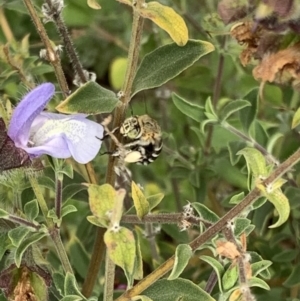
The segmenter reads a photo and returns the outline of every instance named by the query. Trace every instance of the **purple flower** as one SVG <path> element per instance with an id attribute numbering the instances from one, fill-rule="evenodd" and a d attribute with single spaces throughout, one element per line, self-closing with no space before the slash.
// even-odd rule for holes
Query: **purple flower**
<path id="1" fill-rule="evenodd" d="M 103 126 L 85 118 L 87 116 L 83 114 L 66 115 L 61 114 L 42 112 L 46 105 L 52 97 L 55 91 L 54 85 L 50 83 L 44 83 L 35 88 L 27 94 L 25 96 L 14 110 L 8 130 L 8 135 L 14 142 L 16 146 L 23 149 L 33 158 L 46 154 L 58 158 L 68 158 L 72 156 L 78 163 L 85 164 L 92 160 L 98 154 L 101 144 L 101 139 L 103 136 Z"/>

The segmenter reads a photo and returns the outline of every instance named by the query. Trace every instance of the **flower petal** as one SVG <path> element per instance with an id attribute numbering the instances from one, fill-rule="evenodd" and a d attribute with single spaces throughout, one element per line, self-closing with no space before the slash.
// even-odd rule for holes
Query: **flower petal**
<path id="1" fill-rule="evenodd" d="M 52 156 L 56 158 L 60 158 L 62 159 L 71 157 L 71 154 L 68 145 L 67 140 L 64 133 L 59 134 L 61 135 L 51 137 L 51 139 L 44 144 L 40 146 L 30 147 L 23 148 L 26 152 L 30 154 L 30 157 L 38 157 L 44 154 L 46 154 Z"/>
<path id="2" fill-rule="evenodd" d="M 28 153 L 39 155 L 45 153 L 57 158 L 66 158 L 71 156 L 78 162 L 82 164 L 86 164 L 94 158 L 99 151 L 102 141 L 100 140 L 103 136 L 103 127 L 96 123 L 85 118 L 84 114 L 68 115 L 43 112 L 37 117 L 32 126 L 30 139 L 34 146 L 29 148 Z"/>
<path id="3" fill-rule="evenodd" d="M 14 141 L 17 147 L 26 148 L 28 143 L 29 135 L 30 128 L 32 123 L 37 116 L 37 115 L 41 113 L 48 102 L 52 97 L 55 91 L 54 85 L 50 83 L 45 83 L 38 86 L 31 91 L 27 94 L 25 96 L 17 106 L 14 111 L 12 116 L 8 130 L 8 134 L 10 138 Z"/>

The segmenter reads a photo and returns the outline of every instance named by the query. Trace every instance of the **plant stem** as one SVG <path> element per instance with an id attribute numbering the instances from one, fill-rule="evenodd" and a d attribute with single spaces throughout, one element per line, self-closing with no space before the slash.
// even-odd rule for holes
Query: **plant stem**
<path id="1" fill-rule="evenodd" d="M 61 217 L 62 198 L 62 187 L 63 177 L 61 173 L 56 172 L 55 187 L 56 194 L 55 199 L 55 209 L 57 218 L 60 219 Z"/>
<path id="2" fill-rule="evenodd" d="M 33 223 L 18 216 L 10 215 L 9 215 L 8 219 L 15 223 L 16 223 L 26 226 L 31 227 L 37 230 L 41 229 L 40 228 L 40 226 Z"/>
<path id="3" fill-rule="evenodd" d="M 0 7 L 0 26 L 2 29 L 2 31 L 8 43 L 11 43 L 15 42 L 15 39 L 8 22 L 7 21 L 6 17 L 4 13 L 4 8 L 2 7 Z"/>
<path id="4" fill-rule="evenodd" d="M 105 272 L 106 270 L 105 285 L 103 295 L 103 300 L 108 301 L 113 301 L 114 282 L 115 272 L 115 265 L 109 257 L 108 251 L 106 254 L 105 263 Z"/>
<path id="5" fill-rule="evenodd" d="M 61 262 L 65 273 L 69 272 L 69 273 L 73 274 L 73 271 L 67 255 L 62 241 L 60 236 L 60 232 L 58 228 L 54 227 L 50 232 L 49 230 L 50 236 L 51 238 L 54 243 L 56 249 Z"/>
<path id="6" fill-rule="evenodd" d="M 245 141 L 251 143 L 249 144 L 258 150 L 264 155 L 268 162 L 275 164 L 277 166 L 279 165 L 279 161 L 270 154 L 264 147 L 259 144 L 254 140 L 250 137 L 246 135 L 232 126 L 226 122 L 224 122 L 220 125 L 232 133 L 241 138 Z"/>
<path id="7" fill-rule="evenodd" d="M 59 229 L 55 227 L 53 220 L 47 217 L 48 213 L 49 210 L 45 200 L 38 184 L 37 179 L 29 175 L 29 179 L 42 212 L 47 224 L 50 236 L 54 244 L 61 262 L 66 273 L 67 272 L 73 273 L 70 262 L 69 262 L 65 249 L 61 240 Z"/>
<path id="8" fill-rule="evenodd" d="M 197 250 L 200 246 L 212 238 L 218 233 L 226 226 L 229 221 L 238 216 L 258 198 L 260 197 L 261 193 L 259 188 L 254 188 L 243 200 L 229 211 L 217 222 L 210 227 L 204 232 L 195 239 L 189 244 L 192 250 L 193 251 Z M 126 301 L 131 300 L 135 296 L 140 294 L 153 283 L 164 275 L 171 270 L 174 264 L 175 260 L 175 256 L 172 256 L 154 271 L 139 282 L 132 288 L 128 290 L 115 301 Z M 264 180 L 263 183 L 266 186 L 270 185 L 279 178 L 296 164 L 300 159 L 300 148 L 296 152 L 280 165 L 271 173 L 269 177 Z"/>
<path id="9" fill-rule="evenodd" d="M 126 107 L 130 100 L 130 95 L 134 77 L 136 73 L 139 52 L 142 33 L 143 19 L 139 15 L 137 9 L 133 8 L 133 20 L 132 31 L 129 50 L 127 68 L 123 88 L 124 95 L 120 99 L 124 104 L 115 109 L 114 116 L 113 128 L 119 127 L 124 120 Z M 95 242 L 86 278 L 82 288 L 82 292 L 85 297 L 89 297 L 91 294 L 99 271 L 105 248 L 103 240 L 105 229 L 99 227 L 97 231 Z M 110 184 L 114 187 L 115 177 L 114 166 L 116 161 L 115 157 L 110 156 L 109 158 L 106 176 L 106 183 Z M 110 147 L 110 151 L 114 151 L 115 145 L 112 140 Z M 136 2 L 138 8 L 142 6 L 143 1 L 140 0 Z M 106 269 L 106 277 L 110 271 Z"/>
<path id="10" fill-rule="evenodd" d="M 86 83 L 87 79 L 84 73 L 84 71 L 78 56 L 74 47 L 67 28 L 61 16 L 61 12 L 58 12 L 53 4 L 51 0 L 46 0 L 46 2 L 51 10 L 53 11 L 53 20 L 56 26 L 57 30 L 62 38 L 65 49 L 74 70 L 80 79 L 81 83 Z"/>
<path id="11" fill-rule="evenodd" d="M 48 218 L 48 212 L 49 210 L 45 200 L 41 191 L 38 183 L 36 178 L 31 176 L 29 176 L 29 180 L 31 185 L 33 189 L 39 205 L 45 220 L 47 225 L 49 228 L 53 228 L 54 226 L 52 219 Z"/>
<path id="12" fill-rule="evenodd" d="M 41 21 L 36 12 L 31 0 L 23 0 L 24 3 L 30 15 L 38 33 L 47 51 L 47 60 L 52 64 L 56 76 L 64 97 L 67 97 L 69 90 L 64 73 L 63 72 L 60 60 L 57 54 L 52 47 L 51 43 L 49 39 L 46 31 Z"/>

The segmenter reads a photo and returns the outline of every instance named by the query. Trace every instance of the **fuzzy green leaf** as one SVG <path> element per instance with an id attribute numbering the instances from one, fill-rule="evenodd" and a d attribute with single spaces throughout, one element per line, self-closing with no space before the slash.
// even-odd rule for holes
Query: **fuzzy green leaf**
<path id="1" fill-rule="evenodd" d="M 30 231 L 31 230 L 27 227 L 23 226 L 19 226 L 19 227 L 13 229 L 8 232 L 8 237 L 9 237 L 11 241 L 14 246 L 19 246 L 20 244 L 24 239 Z"/>
<path id="2" fill-rule="evenodd" d="M 146 198 L 141 190 L 137 184 L 133 181 L 132 182 L 131 187 L 132 193 L 132 197 L 137 214 L 138 218 L 141 219 L 146 215 L 149 213 L 149 204 Z"/>
<path id="3" fill-rule="evenodd" d="M 26 203 L 24 207 L 24 212 L 26 216 L 30 221 L 34 221 L 38 215 L 39 213 L 39 208 L 37 200 L 36 199 Z"/>
<path id="4" fill-rule="evenodd" d="M 147 196 L 147 201 L 149 204 L 149 210 L 151 210 L 157 206 L 162 200 L 164 198 L 164 194 L 162 193 L 157 193 L 157 194 L 149 196 L 148 198 Z"/>
<path id="5" fill-rule="evenodd" d="M 22 257 L 27 248 L 31 246 L 33 244 L 40 240 L 47 235 L 46 233 L 38 232 L 37 233 L 33 233 L 27 237 L 21 242 L 16 250 L 15 255 L 15 262 L 17 267 L 20 267 Z"/>
<path id="6" fill-rule="evenodd" d="M 169 277 L 168 276 L 168 280 L 173 280 L 178 278 L 179 276 L 183 271 L 187 264 L 188 264 L 189 260 L 193 254 L 192 250 L 190 246 L 185 244 L 181 244 L 177 246 L 175 254 L 175 262 L 171 273 Z"/>
<path id="7" fill-rule="evenodd" d="M 300 108 L 298 108 L 293 117 L 292 124 L 291 128 L 293 129 L 299 125 L 300 123 Z"/>
<path id="8" fill-rule="evenodd" d="M 251 171 L 254 177 L 255 178 L 262 177 L 266 177 L 268 174 L 268 172 L 265 159 L 263 155 L 257 150 L 253 148 L 247 147 L 238 152 L 237 155 L 243 155 L 245 158 L 249 171 Z"/>
<path id="9" fill-rule="evenodd" d="M 67 205 L 66 205 L 62 207 L 61 216 L 61 218 L 65 216 L 70 213 L 75 212 L 77 212 L 77 208 L 73 205 L 69 205 L 71 204 Z"/>
<path id="10" fill-rule="evenodd" d="M 249 133 L 250 128 L 252 124 L 256 117 L 258 110 L 258 103 L 259 99 L 258 98 L 259 92 L 257 88 L 256 88 L 252 90 L 246 95 L 243 98 L 251 103 L 251 106 L 248 106 L 239 111 L 240 118 L 243 128 L 246 133 Z"/>
<path id="11" fill-rule="evenodd" d="M 216 301 L 211 296 L 198 286 L 189 280 L 179 278 L 174 280 L 170 280 L 162 279 L 157 281 L 142 293 L 149 297 L 154 301 L 172 301 L 176 300 L 187 301 Z"/>
<path id="12" fill-rule="evenodd" d="M 210 265 L 211 265 L 214 270 L 216 273 L 218 280 L 218 281 L 220 292 L 223 292 L 223 289 L 221 283 L 221 278 L 224 273 L 224 268 L 219 261 L 218 261 L 212 257 L 204 255 L 199 257 L 201 258 L 200 259 L 206 262 Z"/>
<path id="13" fill-rule="evenodd" d="M 120 100 L 117 98 L 115 93 L 109 90 L 102 87 L 98 84 L 94 82 L 88 82 L 79 88 L 62 102 L 56 107 L 56 110 L 62 113 L 74 114 L 76 113 L 93 114 L 108 113 L 112 111 L 116 107 Z"/>
<path id="14" fill-rule="evenodd" d="M 237 218 L 235 221 L 234 233 L 235 237 L 239 237 L 241 234 L 245 232 L 246 228 L 250 225 L 251 221 L 249 219 L 245 218 Z"/>
<path id="15" fill-rule="evenodd" d="M 300 267 L 299 265 L 295 265 L 293 268 L 292 272 L 289 276 L 285 281 L 283 284 L 286 287 L 292 287 L 300 284 Z"/>
<path id="16" fill-rule="evenodd" d="M 228 118 L 234 113 L 239 111 L 244 108 L 248 106 L 251 106 L 251 103 L 245 100 L 235 100 L 228 102 L 222 109 L 222 110 L 220 114 L 222 120 L 224 121 Z"/>
<path id="17" fill-rule="evenodd" d="M 190 102 L 180 96 L 175 93 L 172 93 L 172 98 L 173 102 L 177 108 L 178 109 L 184 114 L 189 117 L 199 122 L 203 121 L 204 119 L 204 108 L 196 104 Z"/>
<path id="18" fill-rule="evenodd" d="M 273 264 L 271 261 L 267 260 L 261 260 L 263 261 L 259 261 L 251 264 L 252 275 L 254 276 L 254 277 L 258 275 L 263 271 L 267 269 L 267 268 Z"/>
<path id="19" fill-rule="evenodd" d="M 157 87 L 162 85 L 170 80 L 195 63 L 199 59 L 206 54 L 214 50 L 214 46 L 209 42 L 197 40 L 189 40 L 185 46 L 181 47 L 173 43 L 161 47 L 146 55 L 142 61 L 138 69 L 133 83 L 132 96 L 140 91 Z"/>
<path id="20" fill-rule="evenodd" d="M 250 287 L 259 287 L 266 290 L 270 290 L 270 288 L 266 282 L 261 279 L 254 277 L 252 277 L 252 278 L 248 280 L 248 283 Z"/>
<path id="21" fill-rule="evenodd" d="M 218 215 L 204 205 L 200 203 L 196 202 L 192 203 L 191 204 L 197 212 L 201 218 L 208 222 L 212 223 L 216 223 L 219 219 Z"/>
<path id="22" fill-rule="evenodd" d="M 121 227 L 117 230 L 107 230 L 104 236 L 104 241 L 107 247 L 107 250 L 110 258 L 115 264 L 119 266 L 124 270 L 128 283 L 129 288 L 132 285 L 134 268 L 135 264 L 136 248 L 134 236 L 132 232 L 126 228 Z"/>
<path id="23" fill-rule="evenodd" d="M 289 202 L 286 196 L 282 193 L 281 189 L 277 189 L 272 192 L 268 193 L 265 191 L 264 195 L 275 207 L 279 215 L 277 222 L 269 227 L 269 228 L 273 228 L 278 227 L 287 221 L 288 218 L 290 213 L 290 207 Z"/>
<path id="24" fill-rule="evenodd" d="M 79 289 L 74 275 L 69 272 L 67 272 L 64 283 L 64 289 L 65 295 L 71 295 L 80 297 L 82 298 L 78 300 L 86 300 L 86 298 L 81 294 L 80 289 Z"/>
<path id="25" fill-rule="evenodd" d="M 232 266 L 230 266 L 225 272 L 222 278 L 222 284 L 225 291 L 226 291 L 233 287 L 237 281 L 238 279 L 238 270 L 236 265 Z"/>
<path id="26" fill-rule="evenodd" d="M 101 224 L 108 226 L 110 222 L 110 220 L 109 216 L 112 211 L 113 210 L 116 198 L 116 191 L 111 185 L 107 184 L 100 185 L 90 184 L 88 187 L 89 201 L 90 209 L 94 216 L 98 218 Z"/>

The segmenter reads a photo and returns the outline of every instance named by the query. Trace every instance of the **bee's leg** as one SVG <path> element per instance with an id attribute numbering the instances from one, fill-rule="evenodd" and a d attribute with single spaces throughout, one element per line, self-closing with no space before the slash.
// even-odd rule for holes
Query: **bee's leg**
<path id="1" fill-rule="evenodd" d="M 110 138 L 110 135 L 106 133 L 105 133 L 103 137 L 101 138 L 96 137 L 102 141 L 108 138 L 109 136 Z M 112 134 L 113 134 L 120 128 L 118 127 L 117 127 L 110 132 Z"/>

